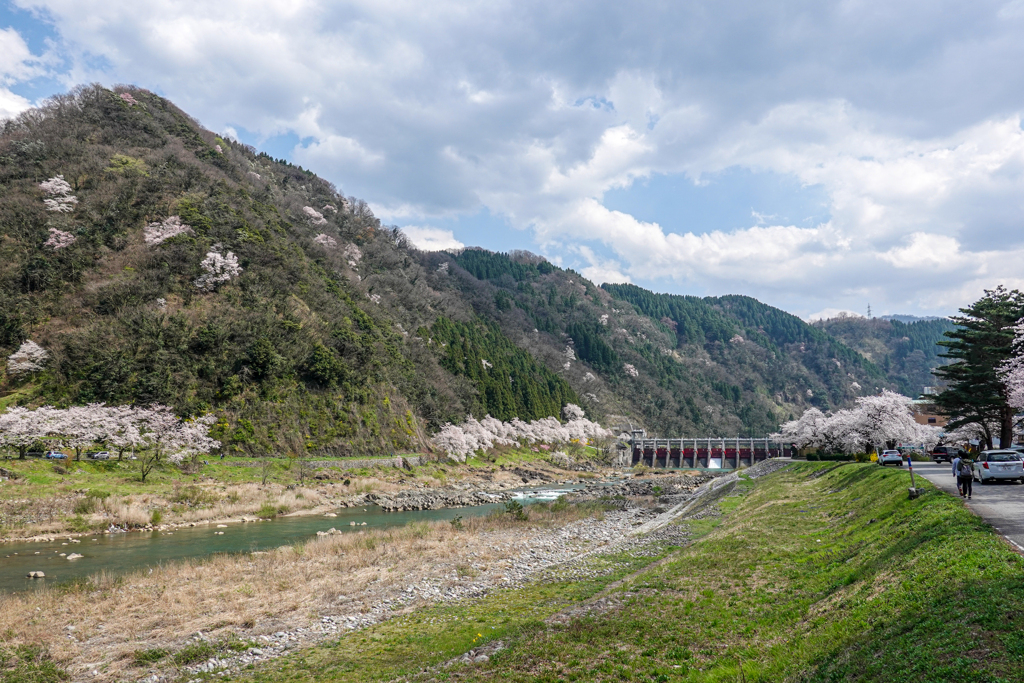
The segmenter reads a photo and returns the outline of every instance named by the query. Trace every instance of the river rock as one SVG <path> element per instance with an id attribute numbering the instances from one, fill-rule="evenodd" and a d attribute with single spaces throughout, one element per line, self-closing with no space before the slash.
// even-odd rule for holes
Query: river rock
<path id="1" fill-rule="evenodd" d="M 71 553 L 65 558 L 68 560 L 74 560 L 79 559 L 83 557 L 83 555 L 76 553 Z"/>
<path id="2" fill-rule="evenodd" d="M 453 491 L 424 489 L 420 491 L 404 491 L 394 494 L 385 494 L 371 493 L 366 496 L 367 500 L 376 504 L 383 510 L 388 512 L 401 511 L 427 510 L 475 506 L 503 502 L 511 499 L 514 495 L 508 491 L 496 492 L 457 492 Z"/>
<path id="3" fill-rule="evenodd" d="M 45 578 L 45 573 L 41 571 L 30 571 L 28 574 L 28 578 Z"/>

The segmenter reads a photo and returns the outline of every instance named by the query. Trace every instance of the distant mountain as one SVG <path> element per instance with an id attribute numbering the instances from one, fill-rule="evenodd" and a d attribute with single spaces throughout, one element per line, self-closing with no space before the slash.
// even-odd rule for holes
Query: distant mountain
<path id="1" fill-rule="evenodd" d="M 901 322 L 907 324 L 918 322 L 941 320 L 946 319 L 939 316 L 918 316 L 903 314 L 895 314 L 893 315 L 880 316 L 880 319 L 884 320 Z"/>
<path id="2" fill-rule="evenodd" d="M 916 318 L 912 316 L 892 316 L 888 319 L 842 316 L 832 319 L 817 321 L 813 325 L 843 342 L 883 369 L 890 382 L 894 383 L 902 393 L 912 396 L 919 396 L 926 387 L 936 384 L 932 371 L 945 361 L 939 356 L 944 350 L 936 343 L 944 338 L 944 332 L 954 329 L 954 325 L 948 318 Z M 911 318 L 910 323 L 897 318 Z"/>

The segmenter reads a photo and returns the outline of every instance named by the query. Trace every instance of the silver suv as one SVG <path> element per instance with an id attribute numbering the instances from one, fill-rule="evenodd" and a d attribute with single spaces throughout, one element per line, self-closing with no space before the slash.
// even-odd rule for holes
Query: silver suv
<path id="1" fill-rule="evenodd" d="M 1012 449 L 983 451 L 977 458 L 973 466 L 974 478 L 984 484 L 988 484 L 998 480 L 1015 480 L 1024 483 L 1024 464 L 1019 453 Z"/>
<path id="2" fill-rule="evenodd" d="M 884 465 L 893 464 L 899 466 L 903 466 L 903 455 L 897 450 L 884 450 L 878 457 L 877 464 L 884 466 Z"/>

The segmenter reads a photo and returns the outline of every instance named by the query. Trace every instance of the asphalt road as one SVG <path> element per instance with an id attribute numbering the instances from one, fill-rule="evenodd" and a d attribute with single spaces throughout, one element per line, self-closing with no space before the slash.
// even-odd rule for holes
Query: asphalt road
<path id="1" fill-rule="evenodd" d="M 972 492 L 972 500 L 964 502 L 969 508 L 989 523 L 1015 545 L 1024 553 L 1024 486 L 1016 482 L 1000 482 L 984 485 L 975 481 Z M 942 490 L 957 497 L 958 494 L 950 463 L 914 463 L 914 475 L 922 476 Z"/>

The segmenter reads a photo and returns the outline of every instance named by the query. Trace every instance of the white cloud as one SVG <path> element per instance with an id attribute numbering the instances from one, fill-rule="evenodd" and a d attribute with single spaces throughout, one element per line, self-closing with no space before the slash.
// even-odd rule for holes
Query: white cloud
<path id="1" fill-rule="evenodd" d="M 404 226 L 402 230 L 414 246 L 424 251 L 438 251 L 463 248 L 465 245 L 454 237 L 453 231 L 425 226 Z"/>

